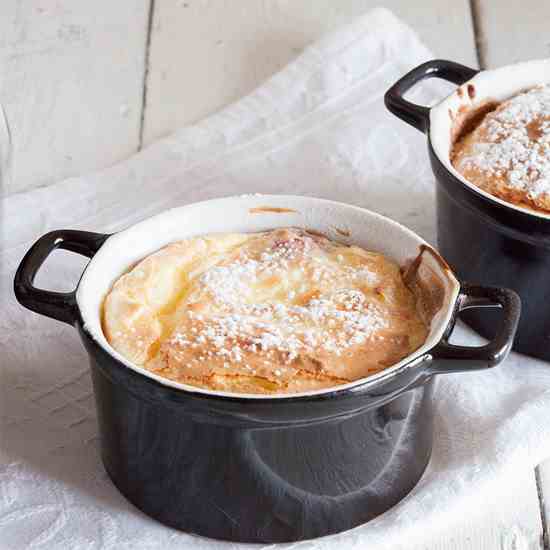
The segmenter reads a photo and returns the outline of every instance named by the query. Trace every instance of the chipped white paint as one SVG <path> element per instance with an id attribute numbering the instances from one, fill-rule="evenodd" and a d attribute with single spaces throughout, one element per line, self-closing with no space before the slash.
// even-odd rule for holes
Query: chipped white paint
<path id="1" fill-rule="evenodd" d="M 12 176 L 5 190 L 9 193 L 53 183 L 65 177 L 99 169 L 126 157 L 137 150 L 141 112 L 145 38 L 149 0 L 119 0 L 115 2 L 79 0 L 3 0 L 0 4 L 0 102 L 4 105 L 13 138 Z"/>
<path id="2" fill-rule="evenodd" d="M 438 55 L 475 66 L 476 57 L 469 4 L 468 0 L 417 2 L 406 0 L 387 0 L 380 2 L 373 0 L 303 0 L 291 2 L 287 0 L 271 0 L 262 2 L 221 0 L 164 0 L 156 2 L 152 28 L 144 136 L 145 144 L 185 124 L 194 122 L 246 94 L 294 58 L 303 48 L 331 30 L 376 6 L 382 5 L 390 9 L 417 30 L 421 38 Z"/>

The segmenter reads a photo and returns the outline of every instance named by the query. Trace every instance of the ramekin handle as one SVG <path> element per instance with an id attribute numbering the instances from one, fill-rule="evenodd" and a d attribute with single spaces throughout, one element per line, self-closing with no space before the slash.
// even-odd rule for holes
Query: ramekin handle
<path id="1" fill-rule="evenodd" d="M 461 85 L 475 76 L 479 71 L 451 61 L 436 59 L 427 62 L 415 68 L 406 74 L 387 91 L 384 97 L 385 104 L 388 110 L 396 116 L 425 134 L 429 127 L 429 107 L 418 105 L 406 100 L 403 96 L 420 81 L 431 78 L 440 78 Z"/>
<path id="2" fill-rule="evenodd" d="M 458 312 L 475 307 L 500 307 L 502 311 L 502 319 L 497 333 L 493 340 L 482 346 L 465 346 L 450 344 L 447 337 L 441 340 L 437 346 L 431 351 L 432 361 L 429 370 L 429 374 L 437 374 L 477 370 L 493 367 L 501 363 L 507 356 L 512 346 L 520 317 L 521 309 L 521 302 L 517 293 L 510 289 L 463 284 L 458 304 Z"/>
<path id="3" fill-rule="evenodd" d="M 110 235 L 97 233 L 72 230 L 56 230 L 43 235 L 30 249 L 23 258 L 17 270 L 14 280 L 14 292 L 19 303 L 28 309 L 45 316 L 73 325 L 76 320 L 76 306 L 75 291 L 64 293 L 44 290 L 34 287 L 34 280 L 39 269 L 50 254 L 57 249 L 65 249 L 92 258 Z"/>

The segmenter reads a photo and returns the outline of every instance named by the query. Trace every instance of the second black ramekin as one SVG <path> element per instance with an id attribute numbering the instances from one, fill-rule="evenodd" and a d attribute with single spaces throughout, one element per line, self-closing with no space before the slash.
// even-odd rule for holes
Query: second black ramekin
<path id="1" fill-rule="evenodd" d="M 490 104 L 504 100 L 528 88 L 550 82 L 550 60 L 533 61 L 487 71 L 478 71 L 450 61 L 434 60 L 423 64 L 408 73 L 389 89 L 385 96 L 386 107 L 395 115 L 427 135 L 430 160 L 436 180 L 438 248 L 460 279 L 471 280 L 488 285 L 504 286 L 515 290 L 522 299 L 522 316 L 514 346 L 514 350 L 550 361 L 550 283 L 550 215 L 513 205 L 483 191 L 467 181 L 451 166 L 450 155 L 455 128 L 464 115 Z M 402 97 L 418 82 L 433 77 L 445 79 L 458 85 L 457 89 L 442 101 L 430 108 L 412 103 Z M 471 311 L 464 314 L 463 318 L 483 335 L 489 338 L 494 337 L 497 320 L 492 312 Z"/>

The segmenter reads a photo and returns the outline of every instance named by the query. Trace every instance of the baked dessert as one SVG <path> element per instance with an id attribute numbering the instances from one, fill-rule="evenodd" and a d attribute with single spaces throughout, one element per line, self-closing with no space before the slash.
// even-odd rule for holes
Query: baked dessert
<path id="1" fill-rule="evenodd" d="M 399 266 L 380 254 L 332 241 L 322 235 L 293 228 L 285 228 L 251 234 L 216 234 L 192 238 L 171 244 L 150 255 L 117 280 L 104 301 L 103 328 L 108 342 L 128 360 L 168 379 L 212 390 L 251 393 L 291 393 L 330 387 L 364 377 L 394 364 L 421 346 L 427 337 L 428 329 L 412 292 L 405 284 Z"/>
<path id="2" fill-rule="evenodd" d="M 470 128 L 456 140 L 451 153 L 451 161 L 456 170 L 472 183 L 491 194 L 513 204 L 550 213 L 550 85 L 535 87 L 497 105 L 495 109 L 485 114 L 474 128 Z"/>

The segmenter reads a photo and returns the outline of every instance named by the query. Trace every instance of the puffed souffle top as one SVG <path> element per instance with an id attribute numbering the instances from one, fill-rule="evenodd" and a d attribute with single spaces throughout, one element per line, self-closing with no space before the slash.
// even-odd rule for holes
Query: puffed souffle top
<path id="1" fill-rule="evenodd" d="M 473 112 L 465 126 L 465 131 L 459 132 L 451 152 L 451 161 L 456 170 L 472 183 L 485 191 L 510 203 L 539 211 L 550 212 L 550 85 L 535 87 L 500 103 L 482 105 L 478 117 Z"/>
<path id="2" fill-rule="evenodd" d="M 419 311 L 414 293 L 407 286 L 399 266 L 381 254 L 333 241 L 321 235 L 293 227 L 249 234 L 213 234 L 175 242 L 148 256 L 116 281 L 103 303 L 103 330 L 110 345 L 131 362 L 170 380 L 211 390 L 254 394 L 295 393 L 332 387 L 366 377 L 398 362 L 420 347 L 428 336 L 428 322 Z"/>

